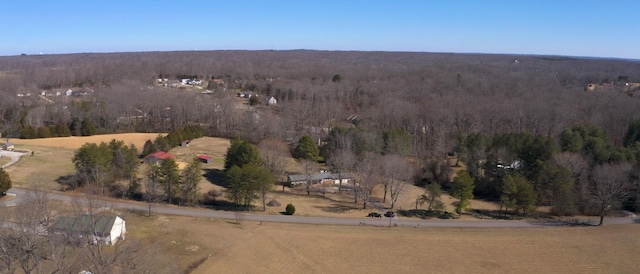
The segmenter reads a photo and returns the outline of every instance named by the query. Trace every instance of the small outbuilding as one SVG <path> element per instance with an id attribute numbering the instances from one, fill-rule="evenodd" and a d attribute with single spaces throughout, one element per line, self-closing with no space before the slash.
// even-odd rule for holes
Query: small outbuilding
<path id="1" fill-rule="evenodd" d="M 182 141 L 180 146 L 183 147 L 188 147 L 190 145 L 191 141 L 192 140 L 184 140 Z"/>
<path id="2" fill-rule="evenodd" d="M 198 160 L 199 158 L 201 162 L 206 163 L 212 163 L 213 159 L 212 156 L 205 155 L 203 154 L 199 154 L 198 156 Z"/>
<path id="3" fill-rule="evenodd" d="M 11 142 L 9 142 L 7 141 L 2 147 L 3 150 L 12 151 L 15 149 L 15 145 Z"/>

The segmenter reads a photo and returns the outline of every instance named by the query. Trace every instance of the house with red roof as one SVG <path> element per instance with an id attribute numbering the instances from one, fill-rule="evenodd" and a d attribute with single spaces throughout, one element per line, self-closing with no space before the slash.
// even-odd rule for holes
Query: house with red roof
<path id="1" fill-rule="evenodd" d="M 163 160 L 168 159 L 176 159 L 176 156 L 172 154 L 164 152 L 165 151 L 160 151 L 148 155 L 143 159 L 144 163 L 151 164 L 149 163 L 157 164 L 161 164 Z"/>

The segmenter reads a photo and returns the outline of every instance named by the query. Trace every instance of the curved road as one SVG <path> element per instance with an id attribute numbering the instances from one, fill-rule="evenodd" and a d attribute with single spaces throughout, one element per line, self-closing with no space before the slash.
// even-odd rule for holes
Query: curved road
<path id="1" fill-rule="evenodd" d="M 417 219 L 387 218 L 342 218 L 320 217 L 293 216 L 258 214 L 240 212 L 218 211 L 209 209 L 180 207 L 161 204 L 153 204 L 152 213 L 208 218 L 231 219 L 241 218 L 242 220 L 272 222 L 291 223 L 337 225 L 355 225 L 387 226 L 434 227 L 521 227 L 550 226 L 584 225 L 584 223 L 561 222 L 552 220 L 450 220 L 431 219 L 427 220 Z M 138 202 L 100 199 L 99 202 L 102 207 L 132 210 L 147 211 L 149 204 Z M 0 206 L 12 206 L 24 202 L 26 195 L 33 190 L 18 188 L 12 188 L 7 193 L 11 195 L 16 195 L 13 199 L 0 202 Z M 58 192 L 48 192 L 49 199 L 66 202 L 87 201 L 82 198 Z M 635 223 L 636 219 L 632 217 L 605 218 L 605 224 L 628 224 Z M 594 218 L 590 223 L 595 224 L 598 223 Z"/>

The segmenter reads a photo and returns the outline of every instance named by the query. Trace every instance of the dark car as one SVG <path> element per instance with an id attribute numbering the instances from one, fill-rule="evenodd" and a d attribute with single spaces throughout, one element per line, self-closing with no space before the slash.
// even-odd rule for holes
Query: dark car
<path id="1" fill-rule="evenodd" d="M 383 215 L 386 217 L 395 217 L 395 213 L 392 211 L 388 211 Z"/>
<path id="2" fill-rule="evenodd" d="M 379 213 L 375 212 L 371 212 L 366 216 L 369 217 L 381 218 L 383 216 Z"/>

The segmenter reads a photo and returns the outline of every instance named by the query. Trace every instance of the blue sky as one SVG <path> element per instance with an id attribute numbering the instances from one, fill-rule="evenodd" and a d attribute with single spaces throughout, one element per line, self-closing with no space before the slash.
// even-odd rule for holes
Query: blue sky
<path id="1" fill-rule="evenodd" d="M 83 52 L 104 52 L 244 49 L 249 50 L 272 49 L 278 50 L 297 49 L 379 51 L 506 53 L 628 58 L 640 59 L 640 24 L 637 13 L 640 9 L 640 1 L 634 0 L 572 0 L 504 0 L 473 0 L 360 1 L 316 0 L 281 1 L 277 0 L 245 1 L 228 0 L 222 1 L 148 1 L 142 0 L 124 1 L 82 0 L 30 1 L 5 2 L 0 9 L 0 55 L 72 53 Z"/>

